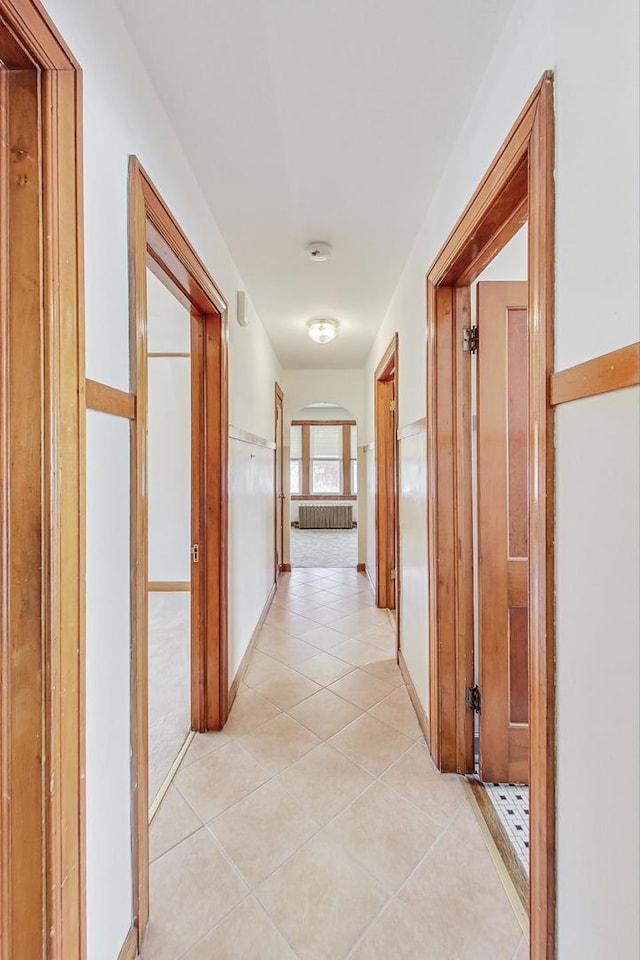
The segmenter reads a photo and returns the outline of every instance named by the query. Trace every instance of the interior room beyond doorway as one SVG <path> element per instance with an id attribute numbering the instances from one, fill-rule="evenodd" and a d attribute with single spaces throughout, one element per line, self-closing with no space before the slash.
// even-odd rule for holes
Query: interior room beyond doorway
<path id="1" fill-rule="evenodd" d="M 290 551 L 292 568 L 356 568 L 358 561 L 358 463 L 357 424 L 350 412 L 338 404 L 327 401 L 319 401 L 307 405 L 292 419 L 290 431 L 289 458 L 290 515 L 291 527 Z"/>

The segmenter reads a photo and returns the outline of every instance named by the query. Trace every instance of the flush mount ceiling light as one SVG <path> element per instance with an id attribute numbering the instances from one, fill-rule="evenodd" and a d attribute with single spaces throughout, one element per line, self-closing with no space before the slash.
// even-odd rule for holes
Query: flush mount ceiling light
<path id="1" fill-rule="evenodd" d="M 315 241 L 308 244 L 306 248 L 306 252 L 311 259 L 315 261 L 326 261 L 331 257 L 332 249 L 330 243 Z"/>
<path id="2" fill-rule="evenodd" d="M 308 335 L 314 342 L 322 344 L 330 342 L 336 337 L 338 330 L 338 325 L 337 321 L 329 319 L 311 320 L 308 325 Z"/>

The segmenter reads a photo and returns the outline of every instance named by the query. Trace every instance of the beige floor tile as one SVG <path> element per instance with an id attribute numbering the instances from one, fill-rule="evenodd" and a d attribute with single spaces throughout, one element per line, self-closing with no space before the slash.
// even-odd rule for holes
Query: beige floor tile
<path id="1" fill-rule="evenodd" d="M 377 647 L 386 652 L 386 658 L 390 658 L 395 657 L 397 642 L 396 636 L 392 628 L 386 629 L 381 627 L 377 627 L 370 630 L 366 630 L 355 638 L 372 646 Z"/>
<path id="2" fill-rule="evenodd" d="M 228 807 L 237 802 L 268 779 L 268 773 L 234 741 L 177 773 L 173 783 L 203 822 L 209 821 Z"/>
<path id="3" fill-rule="evenodd" d="M 248 891 L 246 886 L 227 862 L 208 830 L 204 828 L 184 840 L 150 865 L 150 918 L 142 955 L 145 960 L 177 960 L 245 897 Z"/>
<path id="4" fill-rule="evenodd" d="M 180 769 L 184 768 L 199 760 L 229 743 L 231 738 L 223 731 L 214 731 L 206 733 L 196 733 L 182 761 Z"/>
<path id="5" fill-rule="evenodd" d="M 282 709 L 290 707 L 320 690 L 321 686 L 290 667 L 286 667 L 286 672 L 262 682 L 255 687 L 255 691 Z"/>
<path id="6" fill-rule="evenodd" d="M 341 813 L 327 828 L 328 835 L 375 877 L 390 893 L 394 893 L 407 878 L 440 834 L 440 829 L 428 818 L 417 809 L 381 783 L 376 782 Z"/>
<path id="7" fill-rule="evenodd" d="M 304 616 L 311 617 L 313 611 L 317 609 L 319 605 L 313 597 L 306 598 L 296 597 L 292 597 L 287 600 L 285 607 L 288 611 Z M 320 594 L 317 594 L 319 599 Z"/>
<path id="8" fill-rule="evenodd" d="M 293 763 L 320 743 L 319 739 L 306 728 L 285 714 L 282 714 L 241 738 L 240 743 L 254 758 L 272 774 L 276 774 Z"/>
<path id="9" fill-rule="evenodd" d="M 247 685 L 254 688 L 263 681 L 279 676 L 281 676 L 285 673 L 287 668 L 279 660 L 275 660 L 271 657 L 263 653 L 257 648 L 252 652 L 248 666 L 242 681 Z"/>
<path id="10" fill-rule="evenodd" d="M 329 577 L 323 576 L 324 577 L 317 578 L 317 577 L 310 581 L 316 589 L 318 591 L 325 592 L 331 589 L 336 585 L 334 581 Z"/>
<path id="11" fill-rule="evenodd" d="M 353 670 L 353 665 L 346 662 L 325 652 L 320 652 L 314 657 L 296 666 L 297 671 L 323 686 L 327 686 Z"/>
<path id="12" fill-rule="evenodd" d="M 344 616 L 342 612 L 332 608 L 332 605 L 325 605 L 324 603 L 321 605 L 317 605 L 314 611 L 308 614 L 308 618 L 316 622 L 316 624 L 329 625 Z M 305 635 L 305 639 L 308 639 L 308 635 Z M 318 595 L 321 600 L 322 598 Z"/>
<path id="13" fill-rule="evenodd" d="M 266 623 L 283 631 L 291 636 L 300 638 L 309 632 L 317 628 L 316 622 L 305 617 L 282 608 L 272 608 L 266 618 Z"/>
<path id="14" fill-rule="evenodd" d="M 339 848 L 325 837 L 320 836 L 312 839 L 259 887 L 257 891 L 258 898 L 291 945 L 301 960 L 341 960 L 384 904 L 385 894 L 380 885 Z"/>
<path id="15" fill-rule="evenodd" d="M 367 672 L 357 669 L 329 686 L 331 690 L 366 711 L 392 692 L 394 688 L 391 684 L 377 678 Z"/>
<path id="16" fill-rule="evenodd" d="M 369 606 L 365 600 L 362 600 L 358 597 L 353 597 L 348 599 L 332 600 L 330 604 L 330 608 L 340 615 L 334 619 L 342 619 L 347 616 L 361 612 Z"/>
<path id="17" fill-rule="evenodd" d="M 362 711 L 357 707 L 339 697 L 327 689 L 322 690 L 288 710 L 289 715 L 305 726 L 322 739 L 328 739 L 360 715 Z"/>
<path id="18" fill-rule="evenodd" d="M 350 638 L 332 648 L 332 655 L 336 656 L 347 661 L 355 666 L 363 667 L 368 664 L 375 663 L 388 658 L 388 654 L 384 651 L 367 643 L 354 639 Z"/>
<path id="19" fill-rule="evenodd" d="M 328 744 L 322 743 L 280 774 L 277 779 L 291 793 L 297 798 L 303 808 L 320 823 L 325 824 L 373 782 L 371 776 Z"/>
<path id="20" fill-rule="evenodd" d="M 317 654 L 316 648 L 298 638 L 282 633 L 278 636 L 274 636 L 270 631 L 267 635 L 263 632 L 259 637 L 256 644 L 257 650 L 287 665 L 295 665 Z"/>
<path id="21" fill-rule="evenodd" d="M 327 592 L 336 596 L 341 599 L 348 599 L 358 594 L 360 587 L 355 583 L 349 583 L 341 584 L 334 581 L 334 585 L 329 588 Z"/>
<path id="22" fill-rule="evenodd" d="M 350 637 L 354 637 L 360 634 L 368 628 L 372 628 L 388 624 L 388 617 L 384 610 L 379 609 L 376 607 L 365 607 L 357 612 L 346 616 L 335 622 L 334 628 L 339 631 Z"/>
<path id="23" fill-rule="evenodd" d="M 417 912 L 424 929 L 425 941 L 433 945 L 435 956 L 470 958 L 474 960 L 511 960 L 521 938 L 521 931 L 469 805 L 466 800 L 456 817 L 399 893 L 399 897 Z"/>
<path id="24" fill-rule="evenodd" d="M 172 784 L 164 797 L 161 804 L 152 821 L 149 833 L 149 851 L 150 861 L 154 860 L 165 853 L 175 845 L 201 828 L 202 823 L 192 809 Z"/>
<path id="25" fill-rule="evenodd" d="M 396 899 L 391 902 L 380 916 L 371 926 L 355 949 L 349 956 L 349 960 L 473 960 L 472 955 L 467 958 L 454 957 L 433 951 L 431 944 L 425 940 L 424 930 L 417 914 L 402 901 Z"/>
<path id="26" fill-rule="evenodd" d="M 367 672 L 388 683 L 394 686 L 400 686 L 404 684 L 403 679 L 395 658 L 395 657 L 365 664 L 362 668 Z"/>
<path id="27" fill-rule="evenodd" d="M 276 781 L 270 781 L 210 823 L 209 828 L 252 888 L 266 878 L 289 856 L 318 830 L 318 825 L 305 814 L 297 802 Z"/>
<path id="28" fill-rule="evenodd" d="M 426 746 L 417 743 L 382 776 L 382 781 L 431 817 L 434 821 L 443 826 L 449 823 L 452 818 L 465 801 L 463 788 L 460 777 L 454 774 L 440 774 L 433 765 Z"/>
<path id="29" fill-rule="evenodd" d="M 184 955 L 183 960 L 262 960 L 296 960 L 295 955 L 262 908 L 253 897 L 249 897 L 236 907 L 230 915 L 223 920 L 202 940 Z"/>
<path id="30" fill-rule="evenodd" d="M 277 715 L 280 711 L 276 706 L 253 689 L 245 685 L 241 684 L 223 731 L 230 735 L 237 736 L 249 731 Z"/>
<path id="31" fill-rule="evenodd" d="M 380 775 L 412 745 L 412 741 L 401 733 L 367 714 L 364 715 L 334 736 L 329 743 L 350 759 L 362 766 L 375 776 Z"/>
<path id="32" fill-rule="evenodd" d="M 397 688 L 386 698 L 370 709 L 370 714 L 387 723 L 406 735 L 415 739 L 422 737 L 422 732 L 417 720 L 415 710 L 409 698 L 406 687 L 402 686 Z"/>
<path id="33" fill-rule="evenodd" d="M 313 631 L 305 635 L 305 642 L 311 644 L 315 647 L 326 652 L 331 650 L 337 645 L 344 642 L 345 638 L 343 633 L 333 630 L 331 626 L 319 626 Z"/>
<path id="34" fill-rule="evenodd" d="M 302 598 L 308 598 L 312 597 L 316 594 L 323 593 L 322 589 L 318 589 L 313 582 L 308 582 L 297 581 L 290 587 L 288 592 L 289 596 L 294 596 Z"/>

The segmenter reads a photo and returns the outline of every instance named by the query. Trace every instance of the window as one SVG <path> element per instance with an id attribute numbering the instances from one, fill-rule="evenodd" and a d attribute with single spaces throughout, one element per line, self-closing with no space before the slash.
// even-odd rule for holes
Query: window
<path id="1" fill-rule="evenodd" d="M 357 484 L 357 430 L 353 421 L 294 421 L 291 428 L 290 451 L 290 493 L 293 498 L 322 497 L 355 499 Z"/>
<path id="2" fill-rule="evenodd" d="M 302 439 L 301 435 L 302 429 L 300 425 L 292 425 L 290 437 L 290 493 L 292 496 L 302 494 L 302 488 L 301 477 L 302 471 Z"/>
<path id="3" fill-rule="evenodd" d="M 343 493 L 343 425 L 338 423 L 312 424 L 309 428 L 310 460 L 311 469 L 310 476 L 310 494 L 314 495 L 323 494 L 335 494 L 339 495 Z"/>

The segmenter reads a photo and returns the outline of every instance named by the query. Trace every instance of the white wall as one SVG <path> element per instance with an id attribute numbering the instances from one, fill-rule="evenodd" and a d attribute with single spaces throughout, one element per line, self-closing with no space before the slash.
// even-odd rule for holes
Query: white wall
<path id="1" fill-rule="evenodd" d="M 289 423 L 307 404 L 322 401 L 336 403 L 350 412 L 351 416 L 359 424 L 364 423 L 364 377 L 363 370 L 289 370 L 283 371 L 281 384 L 284 393 L 285 415 L 285 422 Z"/>
<path id="2" fill-rule="evenodd" d="M 424 577 L 427 565 L 426 506 L 427 482 L 426 459 L 426 432 L 420 429 L 398 442 L 399 490 L 399 551 L 401 650 L 425 713 L 429 716 L 429 664 L 428 585 Z"/>
<path id="3" fill-rule="evenodd" d="M 86 376 L 124 390 L 129 386 L 127 220 L 128 155 L 136 153 L 229 302 L 230 423 L 261 436 L 273 438 L 273 381 L 279 377 L 278 364 L 260 321 L 250 304 L 250 326 L 240 329 L 235 320 L 236 289 L 245 287 L 136 53 L 110 0 L 43 0 L 49 13 L 84 70 L 84 208 L 86 335 Z M 131 924 L 129 729 L 129 554 L 128 423 L 104 417 L 104 423 L 90 414 L 87 456 L 87 874 L 88 960 L 114 960 Z M 229 589 L 232 609 L 241 589 L 262 607 L 268 593 L 272 553 L 266 554 L 266 513 L 259 531 L 263 539 L 234 540 L 238 530 L 232 523 L 230 548 L 233 558 Z M 255 623 L 234 617 L 229 639 L 234 661 L 249 640 Z M 233 462 L 229 484 L 237 490 L 246 464 Z"/>
<path id="4" fill-rule="evenodd" d="M 637 340 L 639 308 L 638 250 L 638 4 L 633 0 L 583 4 L 573 0 L 518 0 L 439 184 L 367 363 L 367 440 L 373 439 L 372 373 L 394 330 L 399 330 L 399 413 L 401 426 L 425 414 L 425 273 L 545 68 L 553 70 L 556 78 L 556 369 L 561 369 Z M 618 396 L 593 398 L 560 408 L 557 419 L 557 513 L 558 799 L 558 960 L 598 960 L 611 954 L 630 960 L 638 955 L 638 767 L 640 752 L 638 725 L 638 590 L 637 455 L 637 395 L 631 390 Z M 622 802 L 611 794 L 611 777 L 619 777 Z"/>
<path id="5" fill-rule="evenodd" d="M 274 552 L 274 451 L 261 445 L 229 439 L 229 579 L 237 588 L 230 591 L 229 606 L 229 683 L 231 684 L 274 582 L 275 567 Z M 247 581 L 247 566 L 252 570 L 251 580 Z"/>

